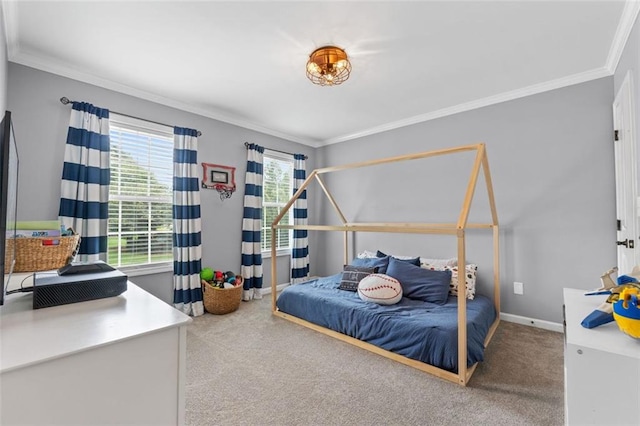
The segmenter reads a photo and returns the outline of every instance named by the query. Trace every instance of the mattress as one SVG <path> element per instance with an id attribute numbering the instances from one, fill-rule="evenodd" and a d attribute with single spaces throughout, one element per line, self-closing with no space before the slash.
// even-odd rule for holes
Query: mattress
<path id="1" fill-rule="evenodd" d="M 410 299 L 403 297 L 398 304 L 387 306 L 362 301 L 357 293 L 338 289 L 341 277 L 340 273 L 332 276 L 320 278 L 285 288 L 277 299 L 277 308 L 283 312 L 374 345 L 384 349 L 452 372 L 457 373 L 458 356 L 457 331 L 457 296 L 449 296 L 447 303 L 442 305 Z M 484 341 L 491 325 L 497 316 L 492 300 L 477 294 L 474 300 L 467 300 L 468 367 L 484 359 Z"/>

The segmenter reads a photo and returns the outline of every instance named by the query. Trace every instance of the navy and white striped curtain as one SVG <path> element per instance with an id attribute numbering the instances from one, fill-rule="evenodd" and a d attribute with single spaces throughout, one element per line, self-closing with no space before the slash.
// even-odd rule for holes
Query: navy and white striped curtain
<path id="1" fill-rule="evenodd" d="M 247 166 L 245 184 L 244 209 L 242 227 L 242 259 L 241 274 L 244 280 L 243 300 L 247 301 L 253 298 L 260 298 L 263 281 L 261 246 L 262 208 L 263 184 L 263 158 L 264 148 L 256 144 L 249 144 L 247 148 Z"/>
<path id="2" fill-rule="evenodd" d="M 308 231 L 295 229 L 293 232 L 293 239 L 291 259 L 291 283 L 294 284 L 305 280 L 309 274 Z M 294 203 L 293 207 L 294 221 L 294 225 L 308 225 L 307 202 L 307 193 L 306 188 Z M 294 154 L 294 167 L 293 194 L 296 193 L 306 179 L 306 157 L 302 154 Z"/>
<path id="3" fill-rule="evenodd" d="M 192 129 L 174 127 L 174 158 L 173 181 L 173 246 L 174 268 L 173 282 L 174 286 L 174 306 L 186 314 L 194 316 L 198 316 L 204 313 L 203 297 L 200 278 L 202 253 L 201 240 L 201 217 L 199 183 L 197 163 L 197 131 Z"/>
<path id="4" fill-rule="evenodd" d="M 87 262 L 99 260 L 106 261 L 107 247 L 108 198 L 109 194 L 110 168 L 109 111 L 84 102 L 73 102 L 65 149 L 61 186 L 61 196 L 59 210 L 59 219 L 64 228 L 72 228 L 82 238 L 76 261 Z"/>

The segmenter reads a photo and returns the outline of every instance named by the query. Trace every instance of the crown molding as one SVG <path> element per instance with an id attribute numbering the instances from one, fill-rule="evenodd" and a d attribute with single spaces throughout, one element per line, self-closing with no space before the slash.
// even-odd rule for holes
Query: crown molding
<path id="1" fill-rule="evenodd" d="M 109 80 L 98 77 L 92 74 L 81 72 L 47 59 L 24 53 L 16 49 L 9 51 L 9 61 L 114 91 L 213 119 L 315 148 L 351 140 L 432 120 L 544 92 L 612 75 L 610 71 L 605 67 L 530 86 L 523 88 L 446 108 L 352 133 L 324 140 L 314 140 L 291 135 L 258 125 L 249 121 L 227 116 L 219 112 L 206 109 L 138 89 Z"/>
<path id="2" fill-rule="evenodd" d="M 619 23 L 614 36 L 606 62 L 605 68 L 612 74 L 614 74 L 622 54 L 627 41 L 633 28 L 635 22 L 640 11 L 640 1 L 636 0 L 626 0 Z"/>
<path id="3" fill-rule="evenodd" d="M 427 113 L 348 134 L 324 140 L 313 140 L 288 134 L 258 125 L 249 121 L 227 116 L 219 112 L 198 107 L 169 98 L 144 91 L 90 74 L 81 72 L 52 61 L 21 52 L 17 49 L 12 49 L 8 51 L 9 61 L 121 93 L 223 122 L 305 145 L 315 148 L 351 140 L 436 119 L 544 92 L 612 75 L 610 71 L 605 67 L 534 85 Z"/>
<path id="4" fill-rule="evenodd" d="M 18 25 L 17 14 L 17 2 L 11 1 L 6 1 L 2 0 L 0 6 L 2 13 L 2 18 L 7 48 L 7 58 L 17 51 L 17 39 L 18 41 L 17 32 Z"/>
<path id="5" fill-rule="evenodd" d="M 378 126 L 342 136 L 325 140 L 323 145 L 329 145 L 404 127 L 484 107 L 537 94 L 593 80 L 612 75 L 610 71 L 604 67 L 585 72 L 534 85 L 461 104 L 420 115 Z"/>
<path id="6" fill-rule="evenodd" d="M 26 66 L 75 80 L 163 105 L 237 126 L 315 148 L 321 146 L 321 142 L 292 135 L 261 126 L 247 120 L 229 116 L 219 111 L 199 107 L 119 83 L 87 73 L 76 70 L 52 60 L 22 52 L 18 48 L 9 52 L 9 61 Z"/>

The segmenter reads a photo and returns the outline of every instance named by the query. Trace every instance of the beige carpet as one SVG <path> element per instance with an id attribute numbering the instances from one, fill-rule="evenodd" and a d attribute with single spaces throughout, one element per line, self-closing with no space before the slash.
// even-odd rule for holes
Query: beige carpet
<path id="1" fill-rule="evenodd" d="M 188 328 L 187 349 L 186 421 L 188 425 L 563 425 L 563 338 L 561 334 L 506 322 L 501 323 L 481 363 L 466 388 L 443 380 L 271 315 L 268 296 L 259 301 L 243 302 L 237 312 L 219 316 L 208 314 L 196 318 Z"/>

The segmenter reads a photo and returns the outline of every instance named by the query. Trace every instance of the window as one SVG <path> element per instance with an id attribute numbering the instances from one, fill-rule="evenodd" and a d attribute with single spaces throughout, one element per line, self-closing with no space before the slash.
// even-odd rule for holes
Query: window
<path id="1" fill-rule="evenodd" d="M 172 246 L 173 128 L 110 113 L 110 160 L 111 176 L 109 196 L 108 243 L 108 263 L 115 266 L 143 265 L 173 261 Z"/>
<path id="2" fill-rule="evenodd" d="M 293 194 L 293 158 L 265 150 L 263 161 L 263 217 L 261 241 L 262 251 L 271 251 L 271 225 Z M 276 237 L 276 250 L 287 250 L 291 248 L 292 234 L 291 230 L 285 229 L 278 229 Z M 281 219 L 280 224 L 285 225 L 293 224 L 293 208 L 291 208 L 288 213 Z"/>

